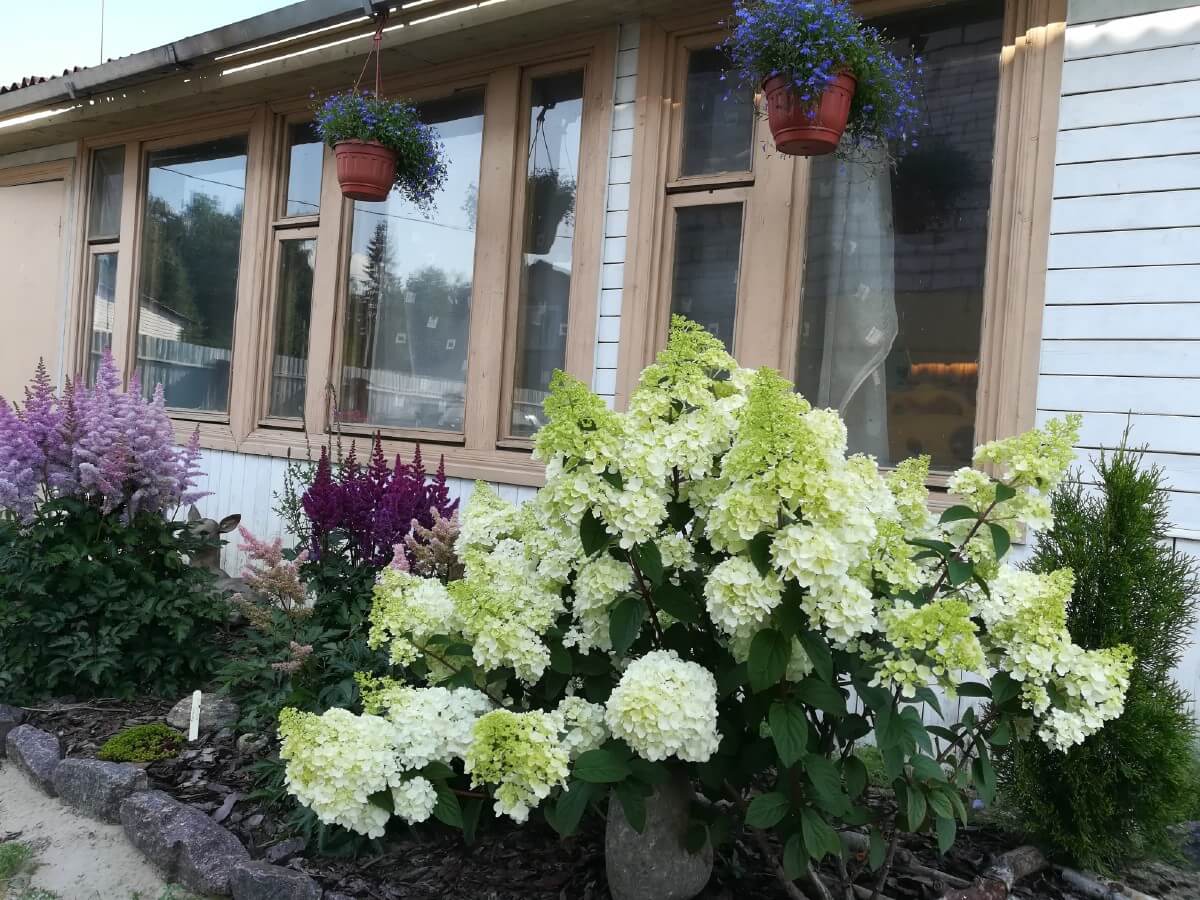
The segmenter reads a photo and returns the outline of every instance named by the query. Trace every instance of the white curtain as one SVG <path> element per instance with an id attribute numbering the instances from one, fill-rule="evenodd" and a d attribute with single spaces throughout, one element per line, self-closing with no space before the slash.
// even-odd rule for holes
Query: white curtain
<path id="1" fill-rule="evenodd" d="M 885 362 L 896 338 L 898 329 L 894 285 L 894 234 L 892 216 L 890 170 L 882 157 L 865 166 L 827 156 L 812 159 L 808 230 L 808 251 L 804 301 L 806 327 L 821 335 L 819 372 L 814 372 L 816 396 L 808 397 L 815 406 L 836 408 L 846 421 L 851 450 L 873 454 L 881 464 L 889 463 Z M 807 353 L 819 349 L 810 345 Z"/>

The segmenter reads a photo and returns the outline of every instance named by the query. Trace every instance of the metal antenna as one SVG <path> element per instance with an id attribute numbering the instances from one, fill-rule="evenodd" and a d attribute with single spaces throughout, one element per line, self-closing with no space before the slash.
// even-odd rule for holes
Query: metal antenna
<path id="1" fill-rule="evenodd" d="M 98 63 L 102 64 L 104 61 L 104 36 L 105 14 L 105 0 L 100 0 L 100 50 Z"/>

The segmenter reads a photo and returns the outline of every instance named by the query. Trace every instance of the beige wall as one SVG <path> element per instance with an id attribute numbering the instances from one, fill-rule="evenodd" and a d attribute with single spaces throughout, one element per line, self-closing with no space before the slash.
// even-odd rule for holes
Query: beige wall
<path id="1" fill-rule="evenodd" d="M 44 358 L 53 378 L 58 372 L 62 330 L 61 313 L 61 276 L 63 264 L 62 225 L 66 212 L 64 180 L 53 180 L 0 187 L 0 369 L 0 396 L 18 400 L 40 356 Z"/>

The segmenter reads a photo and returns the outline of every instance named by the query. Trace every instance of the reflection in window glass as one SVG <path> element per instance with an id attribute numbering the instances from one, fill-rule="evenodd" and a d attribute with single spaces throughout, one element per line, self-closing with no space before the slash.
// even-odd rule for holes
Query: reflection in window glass
<path id="1" fill-rule="evenodd" d="M 755 118 L 752 89 L 738 86 L 733 79 L 722 80 L 722 72 L 730 65 L 727 56 L 715 48 L 693 50 L 689 55 L 683 110 L 682 160 L 681 175 L 690 176 L 727 172 L 748 171 L 751 167 Z"/>
<path id="2" fill-rule="evenodd" d="M 583 96 L 583 72 L 571 72 L 532 80 L 526 191 L 516 339 L 516 364 L 510 426 L 512 436 L 531 436 L 544 422 L 542 406 L 553 370 L 564 368 L 569 310 L 576 185 L 578 176 Z"/>
<path id="3" fill-rule="evenodd" d="M 139 286 L 138 363 L 147 392 L 159 381 L 164 385 L 168 407 L 210 411 L 227 411 L 247 156 L 244 136 L 149 153 Z"/>
<path id="4" fill-rule="evenodd" d="M 725 344 L 726 348 L 732 350 L 733 344 L 742 226 L 742 205 L 738 203 L 678 208 L 676 212 L 676 225 L 672 296 L 672 311 L 699 323 Z"/>
<path id="5" fill-rule="evenodd" d="M 125 149 L 119 146 L 96 151 L 93 155 L 88 224 L 88 240 L 118 239 L 120 230 L 121 204 Z"/>
<path id="6" fill-rule="evenodd" d="M 117 252 L 92 253 L 89 281 L 92 294 L 92 325 L 89 349 L 89 364 L 87 374 L 87 384 L 93 384 L 100 360 L 105 351 L 111 351 L 115 310 L 115 290 L 117 259 Z"/>
<path id="7" fill-rule="evenodd" d="M 446 149 L 448 176 L 431 213 L 425 214 L 393 192 L 386 201 L 374 203 L 356 202 L 353 222 L 348 301 L 343 326 L 340 417 L 343 422 L 362 422 L 380 426 L 435 429 L 459 432 L 463 429 L 466 373 L 476 225 L 476 204 L 483 134 L 483 95 L 478 91 L 419 106 L 422 120 L 434 126 Z"/>
<path id="8" fill-rule="evenodd" d="M 287 129 L 288 141 L 288 169 L 286 199 L 284 216 L 312 215 L 319 212 L 323 155 L 324 148 L 312 122 L 290 124 Z"/>
<path id="9" fill-rule="evenodd" d="M 282 240 L 280 248 L 274 334 L 274 345 L 268 414 L 275 417 L 299 418 L 303 416 L 307 370 L 308 342 L 316 239 Z"/>
<path id="10" fill-rule="evenodd" d="M 803 308 L 797 362 L 797 388 L 816 405 L 838 408 L 847 421 L 851 450 L 874 454 L 883 465 L 917 454 L 930 454 L 934 468 L 946 470 L 970 463 L 973 447 L 989 197 L 1002 30 L 1003 3 L 991 0 L 883 22 L 886 32 L 898 38 L 898 52 L 923 55 L 927 123 L 918 148 L 910 148 L 894 173 L 885 167 L 876 175 L 826 157 L 812 160 Z"/>

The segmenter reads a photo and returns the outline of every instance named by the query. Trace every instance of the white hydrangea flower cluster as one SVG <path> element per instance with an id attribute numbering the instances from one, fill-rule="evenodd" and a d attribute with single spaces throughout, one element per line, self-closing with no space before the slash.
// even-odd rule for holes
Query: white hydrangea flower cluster
<path id="1" fill-rule="evenodd" d="M 917 689 L 935 682 L 953 690 L 956 671 L 978 672 L 985 668 L 986 662 L 970 606 L 964 600 L 941 598 L 919 607 L 902 600 L 881 614 L 881 621 L 889 648 L 878 661 L 878 669 L 873 684 L 887 684 L 900 688 L 903 696 L 913 698 Z"/>
<path id="2" fill-rule="evenodd" d="M 475 726 L 473 740 L 464 758 L 465 769 L 476 786 L 487 784 L 494 787 L 495 810 L 519 822 L 526 821 L 530 811 L 549 795 L 552 788 L 564 784 L 568 773 L 568 751 L 558 739 L 558 722 L 553 715 L 536 711 L 517 713 L 506 710 L 495 710 L 480 718 Z"/>
<path id="3" fill-rule="evenodd" d="M 426 821 L 432 814 L 438 799 L 436 789 L 432 782 L 422 776 L 415 776 L 392 788 L 393 806 L 395 814 L 411 825 Z"/>
<path id="4" fill-rule="evenodd" d="M 392 567 L 386 567 L 381 571 L 374 592 L 374 600 L 369 619 L 368 645 L 374 649 L 387 644 L 391 661 L 396 665 L 410 665 L 423 655 L 425 642 L 433 635 L 450 633 L 455 630 L 457 618 L 453 602 L 444 585 L 435 579 L 422 578 Z"/>
<path id="5" fill-rule="evenodd" d="M 583 753 L 600 747 L 610 736 L 605 721 L 605 707 L 591 703 L 579 696 L 568 696 L 563 698 L 556 710 L 551 714 L 556 724 L 562 746 L 566 749 L 571 761 Z"/>
<path id="6" fill-rule="evenodd" d="M 370 837 L 382 836 L 391 813 L 368 801 L 372 795 L 400 785 L 402 780 L 397 759 L 394 727 L 384 718 L 370 715 L 358 716 L 346 710 L 334 708 L 319 716 L 288 708 L 281 712 L 279 724 L 280 756 L 286 763 L 285 782 L 290 793 L 311 809 L 323 823 L 339 825 Z"/>
<path id="7" fill-rule="evenodd" d="M 684 761 L 705 762 L 715 753 L 720 739 L 717 730 L 717 686 L 713 675 L 701 665 L 681 659 L 674 651 L 652 651 L 631 663 L 612 692 L 606 707 L 606 723 L 614 735 L 625 740 L 634 751 L 647 760 L 658 761 L 673 755 Z"/>
<path id="8" fill-rule="evenodd" d="M 722 561 L 711 570 L 705 588 L 707 610 L 713 622 L 729 637 L 748 641 L 761 628 L 769 615 L 782 599 L 783 584 L 773 571 L 762 576 L 752 561 L 742 556 L 735 556 Z"/>
<path id="9" fill-rule="evenodd" d="M 609 610 L 619 596 L 632 588 L 634 575 L 630 566 L 607 555 L 584 561 L 579 567 L 574 586 L 574 600 L 573 611 L 576 623 L 563 640 L 567 646 L 576 646 L 583 653 L 594 647 L 604 650 L 612 649 L 609 629 Z"/>
<path id="10" fill-rule="evenodd" d="M 1084 739 L 1121 713 L 1133 660 L 1131 652 L 1124 646 L 1100 650 L 1084 650 L 1073 643 L 1066 628 L 1066 607 L 1075 580 L 1069 569 L 1045 574 L 1022 571 L 1003 565 L 991 586 L 990 596 L 981 593 L 975 602 L 975 612 L 987 626 L 985 641 L 995 665 L 1023 684 L 1022 698 L 1029 711 L 1040 719 L 1038 734 L 1049 746 L 1064 750 Z"/>
<path id="11" fill-rule="evenodd" d="M 445 762 L 462 757 L 470 743 L 475 722 L 495 706 L 483 692 L 469 688 L 412 687 L 387 679 L 370 682 L 365 679 L 359 682 L 363 687 L 363 702 L 365 710 L 382 713 L 396 728 L 395 742 L 398 764 L 405 770 L 420 769 L 434 761 Z"/>

